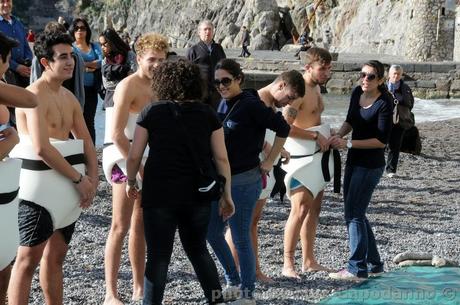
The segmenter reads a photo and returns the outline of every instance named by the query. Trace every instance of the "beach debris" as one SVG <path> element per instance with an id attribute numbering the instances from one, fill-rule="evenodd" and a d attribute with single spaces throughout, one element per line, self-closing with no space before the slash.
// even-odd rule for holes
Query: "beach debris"
<path id="1" fill-rule="evenodd" d="M 400 266 L 424 266 L 445 267 L 457 267 L 459 266 L 458 262 L 430 254 L 430 253 L 406 251 L 402 253 L 397 254 L 393 259 L 394 263 Z"/>

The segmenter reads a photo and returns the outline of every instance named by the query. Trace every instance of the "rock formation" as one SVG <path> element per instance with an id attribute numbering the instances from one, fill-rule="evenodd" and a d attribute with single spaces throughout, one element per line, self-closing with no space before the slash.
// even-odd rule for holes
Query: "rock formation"
<path id="1" fill-rule="evenodd" d="M 44 20 L 55 17 L 60 14 L 69 15 L 69 12 L 86 15 L 97 33 L 107 26 L 112 26 L 118 30 L 126 30 L 132 37 L 139 33 L 155 31 L 168 35 L 174 47 L 185 47 L 197 41 L 196 27 L 201 19 L 210 19 L 216 26 L 215 39 L 228 48 L 240 47 L 241 38 L 240 27 L 244 25 L 250 29 L 251 49 L 269 49 L 271 45 L 271 35 L 278 29 L 281 33 L 281 45 L 292 39 L 292 32 L 296 36 L 308 28 L 317 45 L 326 47 L 335 52 L 391 54 L 418 61 L 427 61 L 452 60 L 454 47 L 456 0 L 224 0 L 167 0 L 63 0 L 57 1 L 39 0 L 15 0 L 15 6 L 20 7 L 23 16 L 39 16 L 30 20 L 31 25 L 36 28 L 37 19 L 42 26 Z M 50 3 L 55 3 L 54 8 L 50 8 Z"/>

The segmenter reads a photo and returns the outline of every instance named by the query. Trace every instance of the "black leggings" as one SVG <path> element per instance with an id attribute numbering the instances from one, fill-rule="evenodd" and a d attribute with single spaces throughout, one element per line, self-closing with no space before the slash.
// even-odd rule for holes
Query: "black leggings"
<path id="1" fill-rule="evenodd" d="M 97 88 L 93 86 L 94 87 L 89 87 L 85 86 L 84 88 L 85 94 L 85 101 L 83 113 L 86 125 L 91 136 L 94 145 L 96 140 L 95 135 L 95 118 L 98 101 L 98 95 Z"/>
<path id="2" fill-rule="evenodd" d="M 145 208 L 143 214 L 146 244 L 147 244 L 147 260 L 145 274 L 144 294 L 143 305 L 162 304 L 162 301 L 166 283 L 168 267 L 172 253 L 176 228 L 179 228 L 179 235 L 184 249 L 188 257 L 192 264 L 201 286 L 208 301 L 211 304 L 222 302 L 221 287 L 216 266 L 209 253 L 206 244 L 207 229 L 210 217 L 211 206 L 182 206 L 184 207 L 158 208 Z"/>

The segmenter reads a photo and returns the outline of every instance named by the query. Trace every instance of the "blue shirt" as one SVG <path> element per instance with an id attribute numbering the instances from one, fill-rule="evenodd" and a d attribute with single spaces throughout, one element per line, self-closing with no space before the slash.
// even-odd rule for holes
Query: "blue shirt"
<path id="1" fill-rule="evenodd" d="M 95 43 L 91 43 L 90 45 L 91 49 L 88 53 L 86 53 L 81 50 L 77 47 L 75 45 L 73 46 L 74 52 L 78 53 L 83 59 L 85 63 L 87 62 L 91 62 L 95 60 L 99 61 L 98 62 L 98 69 L 102 68 L 101 67 L 101 63 L 103 58 L 102 51 L 99 44 Z M 86 72 L 85 70 L 84 77 L 84 86 L 87 87 L 91 87 L 95 85 L 95 81 L 94 72 Z"/>
<path id="2" fill-rule="evenodd" d="M 10 70 L 16 71 L 19 64 L 24 64 L 25 60 L 29 60 L 31 62 L 33 55 L 26 38 L 26 32 L 24 27 L 22 23 L 15 17 L 11 15 L 11 23 L 7 20 L 0 16 L 0 32 L 2 32 L 6 35 L 18 41 L 20 46 L 12 49 L 11 57 L 10 62 Z"/>

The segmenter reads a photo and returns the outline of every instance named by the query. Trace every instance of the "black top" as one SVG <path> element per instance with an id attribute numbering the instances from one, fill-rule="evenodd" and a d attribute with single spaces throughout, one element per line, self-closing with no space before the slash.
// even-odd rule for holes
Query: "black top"
<path id="1" fill-rule="evenodd" d="M 201 40 L 200 42 L 196 44 L 187 50 L 186 55 L 187 59 L 199 66 L 204 80 L 205 80 L 208 86 L 208 90 L 213 90 L 214 88 L 213 82 L 214 78 L 214 72 L 216 64 L 222 59 L 226 58 L 226 55 L 221 45 L 216 43 L 213 40 L 209 49 L 207 44 Z"/>
<path id="2" fill-rule="evenodd" d="M 226 146 L 230 163 L 232 176 L 257 167 L 260 163 L 259 156 L 263 146 L 266 128 L 273 130 L 278 137 L 286 138 L 290 132 L 290 127 L 279 112 L 275 113 L 272 108 L 267 107 L 260 99 L 256 91 L 252 89 L 248 89 L 231 99 L 226 101 L 227 106 L 224 112 L 218 114 L 223 121 L 222 124 L 224 128 Z M 230 113 L 226 119 L 224 119 L 228 113 Z"/>
<path id="3" fill-rule="evenodd" d="M 148 130 L 149 155 L 144 168 L 144 176 L 142 192 L 142 207 L 175 207 L 183 205 L 200 204 L 209 204 L 208 202 L 200 203 L 196 196 L 198 186 L 196 185 L 198 170 L 189 151 L 184 132 L 177 124 L 167 101 L 159 101 L 146 106 L 139 116 L 137 124 Z M 202 158 L 202 164 L 212 165 L 212 155 L 210 143 L 210 139 L 212 132 L 222 127 L 216 114 L 209 106 L 199 102 L 184 102 L 179 104 L 181 119 L 198 156 Z"/>
<path id="4" fill-rule="evenodd" d="M 387 95 L 380 95 L 372 105 L 368 109 L 362 108 L 359 104 L 360 97 L 363 92 L 360 85 L 353 90 L 346 120 L 352 127 L 352 140 L 362 140 L 376 138 L 385 145 L 388 141 L 392 125 L 392 99 Z M 378 168 L 385 165 L 384 148 L 366 149 L 356 149 L 352 148 L 348 150 L 347 164 L 350 165 L 368 168 Z"/>

